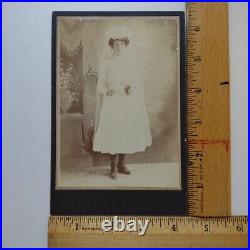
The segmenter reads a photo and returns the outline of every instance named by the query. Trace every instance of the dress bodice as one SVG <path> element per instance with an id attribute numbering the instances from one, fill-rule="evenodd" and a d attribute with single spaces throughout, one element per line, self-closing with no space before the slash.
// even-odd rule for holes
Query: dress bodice
<path id="1" fill-rule="evenodd" d="M 130 86 L 132 91 L 132 95 L 134 96 L 136 91 L 140 91 L 141 82 L 140 79 L 140 74 L 137 67 L 136 61 L 133 55 L 126 53 L 122 54 L 124 55 L 118 56 L 114 55 L 107 59 L 103 61 L 100 67 L 98 81 L 98 89 L 100 93 L 106 95 L 107 91 L 111 89 L 115 91 L 116 95 L 122 96 L 126 95 L 125 88 L 126 86 Z"/>
<path id="2" fill-rule="evenodd" d="M 125 86 L 128 85 L 132 86 L 133 82 L 131 76 L 132 74 L 132 70 L 130 66 L 128 58 L 124 56 L 114 56 L 108 60 L 107 65 L 107 82 L 106 80 L 107 87 L 117 90 L 124 89 Z"/>

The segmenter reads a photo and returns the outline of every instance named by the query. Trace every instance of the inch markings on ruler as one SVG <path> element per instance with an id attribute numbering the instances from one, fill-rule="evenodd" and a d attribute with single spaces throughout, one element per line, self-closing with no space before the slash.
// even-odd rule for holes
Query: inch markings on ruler
<path id="1" fill-rule="evenodd" d="M 164 234 L 173 232 L 175 231 L 183 233 L 186 233 L 191 230 L 196 233 L 201 233 L 208 232 L 205 225 L 209 225 L 209 232 L 214 233 L 227 233 L 248 232 L 248 218 L 244 216 L 226 217 L 209 218 L 193 217 L 161 217 L 145 216 L 141 217 L 135 216 L 132 217 L 128 216 L 118 216 L 118 220 L 122 220 L 126 223 L 131 220 L 140 220 L 144 223 L 147 219 L 150 222 L 148 232 L 152 234 L 156 233 L 160 233 Z M 111 221 L 115 218 L 112 216 L 51 216 L 49 220 L 49 233 L 58 232 L 67 232 L 71 233 L 75 232 L 98 233 L 105 233 L 101 228 L 101 223 L 105 220 L 109 220 Z M 124 233 L 130 233 L 129 231 Z"/>
<path id="2" fill-rule="evenodd" d="M 144 224 L 147 219 L 149 224 L 146 234 L 141 236 L 134 232 L 104 232 L 101 228 L 102 221 L 109 219 L 111 222 L 114 218 L 111 216 L 89 216 L 81 217 L 77 216 L 73 217 L 63 216 L 52 216 L 49 221 L 49 247 L 113 247 L 117 246 L 130 247 L 147 247 L 151 246 L 158 247 L 216 247 L 247 247 L 248 223 L 248 218 L 243 216 L 237 217 L 202 218 L 194 217 L 156 217 L 148 216 L 142 217 L 118 216 L 118 219 L 126 223 L 131 220 L 141 220 Z"/>
<path id="3" fill-rule="evenodd" d="M 187 3 L 187 91 L 188 147 L 188 214 L 192 216 L 230 216 L 230 161 L 229 94 L 229 76 L 228 53 L 228 8 L 227 3 Z"/>

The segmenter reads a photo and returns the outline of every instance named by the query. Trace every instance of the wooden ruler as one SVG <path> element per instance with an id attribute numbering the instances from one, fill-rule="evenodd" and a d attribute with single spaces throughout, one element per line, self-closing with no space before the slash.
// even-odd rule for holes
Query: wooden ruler
<path id="1" fill-rule="evenodd" d="M 48 246 L 52 248 L 63 247 L 79 248 L 82 247 L 247 247 L 248 241 L 248 217 L 209 218 L 181 217 L 117 217 L 127 222 L 132 219 L 141 220 L 145 225 L 145 220 L 149 220 L 149 226 L 144 236 L 139 236 L 137 232 L 104 232 L 101 228 L 102 221 L 108 219 L 113 223 L 113 217 L 85 216 L 87 217 L 57 217 L 55 216 L 50 218 L 49 225 L 49 231 Z"/>
<path id="2" fill-rule="evenodd" d="M 188 214 L 198 216 L 230 216 L 230 194 L 230 148 L 229 85 L 229 64 L 228 31 L 228 7 L 227 3 L 205 3 L 187 3 L 187 51 L 188 95 L 188 156 Z"/>

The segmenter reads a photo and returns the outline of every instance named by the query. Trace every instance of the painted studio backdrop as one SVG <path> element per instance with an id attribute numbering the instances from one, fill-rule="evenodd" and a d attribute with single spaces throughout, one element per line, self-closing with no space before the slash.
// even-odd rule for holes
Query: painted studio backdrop
<path id="1" fill-rule="evenodd" d="M 57 158 L 56 189 L 159 189 L 180 189 L 181 176 L 180 149 L 180 121 L 179 117 L 180 101 L 179 91 L 180 85 L 179 64 L 179 17 L 57 17 L 57 132 Z M 97 94 L 97 85 L 103 56 L 107 42 L 106 37 L 107 31 L 117 25 L 125 27 L 131 34 L 129 46 L 133 50 L 133 54 L 143 82 L 146 110 L 148 115 L 152 140 L 152 144 L 145 151 L 127 155 L 126 162 L 132 173 L 128 176 L 123 175 L 114 180 L 108 178 L 110 168 L 108 155 L 93 151 L 90 146 L 96 120 Z"/>

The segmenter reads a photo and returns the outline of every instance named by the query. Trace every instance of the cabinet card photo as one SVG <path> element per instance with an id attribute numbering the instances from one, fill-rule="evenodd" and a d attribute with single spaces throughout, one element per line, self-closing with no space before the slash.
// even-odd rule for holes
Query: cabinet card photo
<path id="1" fill-rule="evenodd" d="M 186 136 L 185 87 L 184 17 L 182 12 L 116 12 L 55 12 L 53 18 L 52 72 L 52 190 L 57 191 L 102 191 L 168 191 L 185 192 L 186 154 L 185 140 Z"/>

